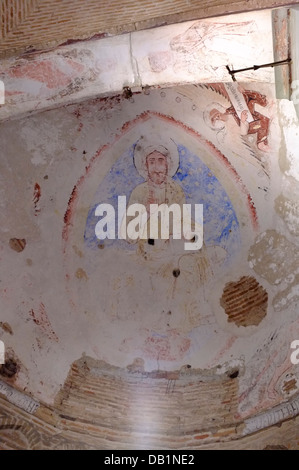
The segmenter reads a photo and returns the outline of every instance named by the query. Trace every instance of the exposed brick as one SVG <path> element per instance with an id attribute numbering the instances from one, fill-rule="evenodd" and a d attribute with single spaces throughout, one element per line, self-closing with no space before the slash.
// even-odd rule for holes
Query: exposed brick
<path id="1" fill-rule="evenodd" d="M 259 324 L 267 314 L 268 300 L 268 295 L 266 291 L 257 281 L 254 277 L 249 277 L 243 276 L 239 281 L 226 284 L 220 303 L 228 317 L 228 322 L 232 322 L 239 326 L 244 326 L 259 325 Z"/>

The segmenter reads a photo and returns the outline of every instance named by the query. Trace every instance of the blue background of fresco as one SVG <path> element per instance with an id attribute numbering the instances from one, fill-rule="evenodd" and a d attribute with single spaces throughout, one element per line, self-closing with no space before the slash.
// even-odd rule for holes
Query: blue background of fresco
<path id="1" fill-rule="evenodd" d="M 204 241 L 206 245 L 218 245 L 224 248 L 228 254 L 228 258 L 240 247 L 240 229 L 236 214 L 226 192 L 209 168 L 196 156 L 185 147 L 177 144 L 180 158 L 179 168 L 173 179 L 181 185 L 186 197 L 186 204 L 203 204 L 204 230 Z M 144 181 L 135 168 L 133 160 L 134 150 L 136 143 L 120 157 L 100 184 L 96 192 L 95 199 L 88 213 L 84 237 L 85 245 L 90 249 L 98 249 L 99 241 L 95 234 L 95 227 L 100 218 L 95 216 L 95 208 L 102 203 L 109 203 L 114 207 L 116 214 L 116 235 L 118 230 L 117 223 L 117 210 L 118 196 L 126 196 L 128 202 L 131 192 L 136 186 Z M 111 240 L 105 239 L 105 247 L 114 245 L 120 248 L 135 250 L 137 248 L 123 240 Z M 192 205 L 192 214 L 195 209 Z"/>

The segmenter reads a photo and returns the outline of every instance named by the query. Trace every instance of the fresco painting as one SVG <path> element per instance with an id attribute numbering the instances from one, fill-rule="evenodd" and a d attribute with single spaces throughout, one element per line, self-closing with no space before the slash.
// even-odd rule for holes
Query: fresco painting
<path id="1" fill-rule="evenodd" d="M 266 107 L 268 103 L 266 96 L 256 91 L 244 89 L 240 84 L 235 83 L 219 84 L 218 90 L 231 101 L 231 106 L 224 109 L 221 105 L 213 104 L 208 107 L 206 111 L 206 120 L 212 129 L 218 130 L 224 128 L 227 121 L 232 116 L 239 127 L 240 136 L 256 135 L 256 147 L 262 152 L 269 152 L 270 150 L 268 139 L 270 124 L 270 118 L 257 111 L 256 106 Z"/>
<path id="2" fill-rule="evenodd" d="M 178 163 L 172 176 L 168 193 L 167 203 L 172 204 L 182 200 L 191 205 L 202 204 L 204 213 L 204 242 L 206 246 L 220 245 L 226 252 L 228 260 L 233 255 L 240 245 L 240 233 L 238 219 L 229 197 L 219 181 L 207 166 L 201 161 L 199 156 L 194 154 L 182 144 L 173 142 L 172 146 L 178 155 Z M 98 250 L 99 241 L 95 233 L 95 226 L 99 219 L 95 214 L 96 208 L 100 203 L 110 203 L 117 214 L 118 196 L 125 195 L 129 202 L 147 203 L 144 198 L 148 199 L 148 192 L 145 181 L 146 173 L 143 178 L 134 164 L 134 155 L 138 141 L 125 152 L 113 166 L 99 186 L 96 192 L 95 199 L 89 211 L 84 235 L 86 248 L 94 250 Z M 107 246 L 116 245 L 119 249 L 132 250 L 137 248 L 133 245 L 128 243 L 124 240 L 117 239 L 113 240 L 106 239 L 102 241 Z M 166 202 L 165 197 L 157 195 L 155 201 L 159 204 Z M 118 220 L 116 220 L 116 231 L 118 231 Z"/>
<path id="3" fill-rule="evenodd" d="M 242 437 L 252 433 L 247 442 L 263 448 L 270 425 L 274 444 L 285 444 L 299 406 L 299 374 L 292 345 L 298 336 L 298 196 L 299 166 L 293 153 L 298 146 L 298 123 L 293 102 L 278 99 L 277 75 L 272 67 L 239 70 L 251 65 L 272 62 L 274 53 L 284 59 L 288 54 L 288 16 L 279 10 L 193 21 L 66 45 L 6 60 L 0 74 L 8 98 L 0 110 L 3 150 L 3 212 L 1 261 L 7 273 L 2 285 L 3 315 L 7 315 L 0 324 L 0 364 L 5 342 L 6 361 L 2 373 L 4 396 L 21 411 L 4 423 L 6 440 L 16 446 L 25 445 L 72 446 L 69 433 L 76 428 L 78 439 L 101 448 L 119 442 L 123 447 L 153 442 L 157 449 L 162 443 L 173 447 L 232 446 L 231 439 L 242 447 Z M 38 408 L 38 418 L 58 427 L 32 434 L 37 421 L 25 418 L 24 412 L 35 413 Z M 168 236 L 158 236 L 172 206 Z M 38 400 L 28 408 L 27 394 Z M 19 434 L 16 424 L 18 414 L 23 423 Z M 20 324 L 26 341 L 19 341 Z M 15 400 L 15 388 L 24 399 Z M 4 404 L 4 422 L 9 411 Z"/>
<path id="4" fill-rule="evenodd" d="M 221 350 L 221 360 L 228 360 L 239 347 L 238 339 L 249 320 L 240 326 L 231 322 L 225 310 L 219 309 L 219 302 L 226 284 L 231 278 L 232 270 L 237 273 L 234 280 L 237 285 L 248 265 L 248 260 L 241 257 L 245 246 L 250 246 L 259 230 L 258 212 L 267 199 L 254 199 L 247 185 L 249 180 L 243 170 L 243 161 L 250 163 L 250 171 L 260 179 L 260 185 L 267 189 L 271 172 L 268 148 L 273 144 L 272 122 L 270 109 L 272 100 L 264 86 L 258 90 L 236 85 L 216 83 L 170 90 L 151 91 L 151 95 L 135 95 L 129 120 L 122 122 L 115 135 L 106 143 L 102 140 L 83 176 L 79 180 L 71 196 L 63 235 L 66 249 L 66 264 L 69 275 L 68 284 L 73 292 L 71 304 L 81 315 L 87 305 L 91 306 L 85 314 L 99 320 L 98 329 L 94 328 L 91 350 L 101 357 L 98 338 L 105 349 L 110 351 L 110 361 L 123 364 L 141 357 L 147 369 L 180 367 L 187 359 L 201 367 L 213 367 Z M 186 250 L 184 234 L 181 239 L 176 239 L 170 228 L 169 238 L 151 238 L 150 227 L 152 215 L 149 209 L 152 204 L 183 207 L 188 203 L 191 209 L 192 228 L 203 225 L 203 244 L 200 249 Z M 146 222 L 143 226 L 145 236 L 132 239 L 128 236 L 128 228 L 136 216 L 127 212 L 135 203 L 143 207 Z M 114 237 L 98 235 L 97 226 L 105 217 L 96 210 L 106 204 L 112 208 Z M 198 217 L 194 209 L 198 204 L 203 206 L 203 218 Z M 108 339 L 112 337 L 118 346 L 111 349 Z M 152 109 L 146 109 L 144 102 L 150 98 Z M 120 117 L 125 114 L 118 105 L 116 112 Z M 208 348 L 210 356 L 202 356 L 201 351 Z M 82 330 L 86 328 L 83 315 Z M 177 111 L 168 112 L 174 106 Z"/>

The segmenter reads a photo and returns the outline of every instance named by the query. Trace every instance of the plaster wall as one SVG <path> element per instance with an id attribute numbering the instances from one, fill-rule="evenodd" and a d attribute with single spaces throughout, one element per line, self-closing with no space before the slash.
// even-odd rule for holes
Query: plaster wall
<path id="1" fill-rule="evenodd" d="M 50 406 L 73 419 L 87 414 L 88 396 L 106 397 L 96 412 L 98 423 L 107 419 L 112 427 L 125 413 L 119 402 L 112 414 L 107 393 L 117 390 L 115 383 L 124 384 L 124 402 L 130 398 L 141 406 L 142 389 L 148 394 L 144 412 L 148 417 L 153 393 L 168 420 L 164 429 L 157 413 L 153 426 L 165 433 L 174 432 L 179 436 L 192 432 L 192 406 L 185 417 L 184 425 L 178 430 L 173 424 L 180 411 L 185 393 L 213 411 L 211 415 L 200 414 L 197 423 L 207 442 L 216 442 L 220 435 L 203 433 L 211 424 L 212 415 L 218 416 L 217 427 L 229 428 L 227 440 L 254 432 L 297 415 L 298 367 L 291 362 L 291 342 L 298 339 L 298 226 L 299 220 L 298 121 L 293 104 L 286 100 L 276 100 L 273 75 L 264 75 L 262 81 L 247 79 L 239 82 L 238 96 L 244 98 L 253 117 L 245 132 L 234 110 L 235 103 L 229 92 L 231 84 L 223 75 L 212 82 L 213 72 L 222 70 L 228 59 L 225 51 L 212 53 L 209 65 L 189 77 L 193 84 L 168 85 L 180 81 L 180 70 L 195 63 L 181 49 L 199 29 L 187 24 L 170 34 L 182 61 L 178 69 L 169 55 L 169 29 L 163 29 L 167 34 L 166 55 L 161 54 L 161 31 L 139 33 L 151 35 L 154 46 L 141 51 L 129 84 L 135 84 L 137 70 L 156 86 L 162 76 L 166 87 L 141 87 L 149 82 L 141 80 L 131 93 L 115 93 L 123 84 L 125 60 L 119 64 L 117 58 L 105 79 L 101 94 L 110 85 L 111 96 L 93 98 L 66 106 L 62 95 L 51 102 L 52 109 L 46 110 L 49 89 L 45 73 L 40 80 L 40 95 L 33 97 L 35 79 L 15 76 L 10 83 L 26 89 L 24 102 L 16 97 L 1 109 L 3 121 L 0 128 L 1 156 L 1 211 L 0 218 L 1 298 L 0 339 L 4 342 L 8 361 L 2 369 L 1 395 L 28 414 L 39 424 L 38 419 L 54 420 Z M 147 169 L 138 164 L 138 152 L 158 144 L 169 150 L 168 183 L 159 194 L 163 201 L 170 203 L 183 193 L 185 203 L 203 205 L 204 246 L 201 250 L 185 251 L 184 240 L 145 240 L 130 243 L 126 240 L 101 240 L 94 234 L 97 222 L 96 207 L 104 202 L 116 205 L 118 195 L 129 199 L 137 191 L 147 204 L 159 196 L 147 196 Z M 126 448 L 131 445 L 132 417 L 127 413 L 117 436 Z M 263 20 L 267 29 L 272 18 L 263 13 L 250 23 L 252 30 Z M 241 35 L 242 40 L 254 55 L 251 37 Z M 136 418 L 134 433 L 142 432 L 142 418 Z M 240 33 L 239 26 L 231 26 L 230 33 L 233 38 Z M 40 99 L 42 112 L 22 116 L 37 107 Z M 150 70 L 151 64 L 165 64 L 164 70 Z M 82 85 L 82 97 L 95 93 Z M 213 120 L 215 108 L 226 118 Z M 120 70 L 115 82 L 109 81 L 115 69 Z M 31 72 L 42 58 L 37 58 L 28 67 Z M 218 43 L 213 34 L 208 50 Z M 54 87 L 56 92 L 64 86 L 60 80 Z M 126 49 L 127 38 L 118 43 Z M 88 437 L 88 446 L 97 445 Z M 16 75 L 16 67 L 6 73 Z M 199 83 L 200 72 L 205 83 Z M 163 395 L 166 386 L 168 402 Z M 137 40 L 134 47 L 141 50 Z"/>

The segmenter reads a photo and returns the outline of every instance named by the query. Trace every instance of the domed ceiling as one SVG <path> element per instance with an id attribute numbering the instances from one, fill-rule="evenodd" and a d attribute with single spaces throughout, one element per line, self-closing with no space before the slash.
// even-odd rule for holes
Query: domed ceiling
<path id="1" fill-rule="evenodd" d="M 298 311 L 298 220 L 299 167 L 296 157 L 299 124 L 292 101 L 277 99 L 273 69 L 263 70 L 256 80 L 251 73 L 232 83 L 225 66 L 241 64 L 243 50 L 254 60 L 262 29 L 272 36 L 262 43 L 265 60 L 273 58 L 271 13 L 263 12 L 254 16 L 240 15 L 234 23 L 229 18 L 181 24 L 179 31 L 172 25 L 157 32 L 164 37 L 164 43 L 156 43 L 153 34 L 142 56 L 135 36 L 134 70 L 141 82 L 133 87 L 126 81 L 121 94 L 112 79 L 118 68 L 116 55 L 105 70 L 91 58 L 98 45 L 69 46 L 28 61 L 6 62 L 3 76 L 10 93 L 2 109 L 1 138 L 1 296 L 0 339 L 5 351 L 0 384 L 1 448 L 99 448 L 108 449 L 147 448 L 264 448 L 279 445 L 294 449 L 298 443 L 299 380 L 295 341 L 299 340 Z M 167 236 L 156 235 L 151 225 L 158 205 L 177 211 L 167 227 L 167 210 L 155 219 L 170 230 Z M 80 89 L 72 87 L 75 73 L 91 85 L 89 97 L 80 95 Z M 111 87 L 109 96 L 96 97 L 95 90 L 100 81 Z M 175 82 L 185 66 L 189 80 L 182 84 Z M 195 73 L 207 78 L 194 84 Z M 232 46 L 235 56 L 228 57 L 227 48 Z M 199 67 L 195 60 L 198 52 L 202 60 Z M 123 80 L 121 64 L 118 80 Z"/>

